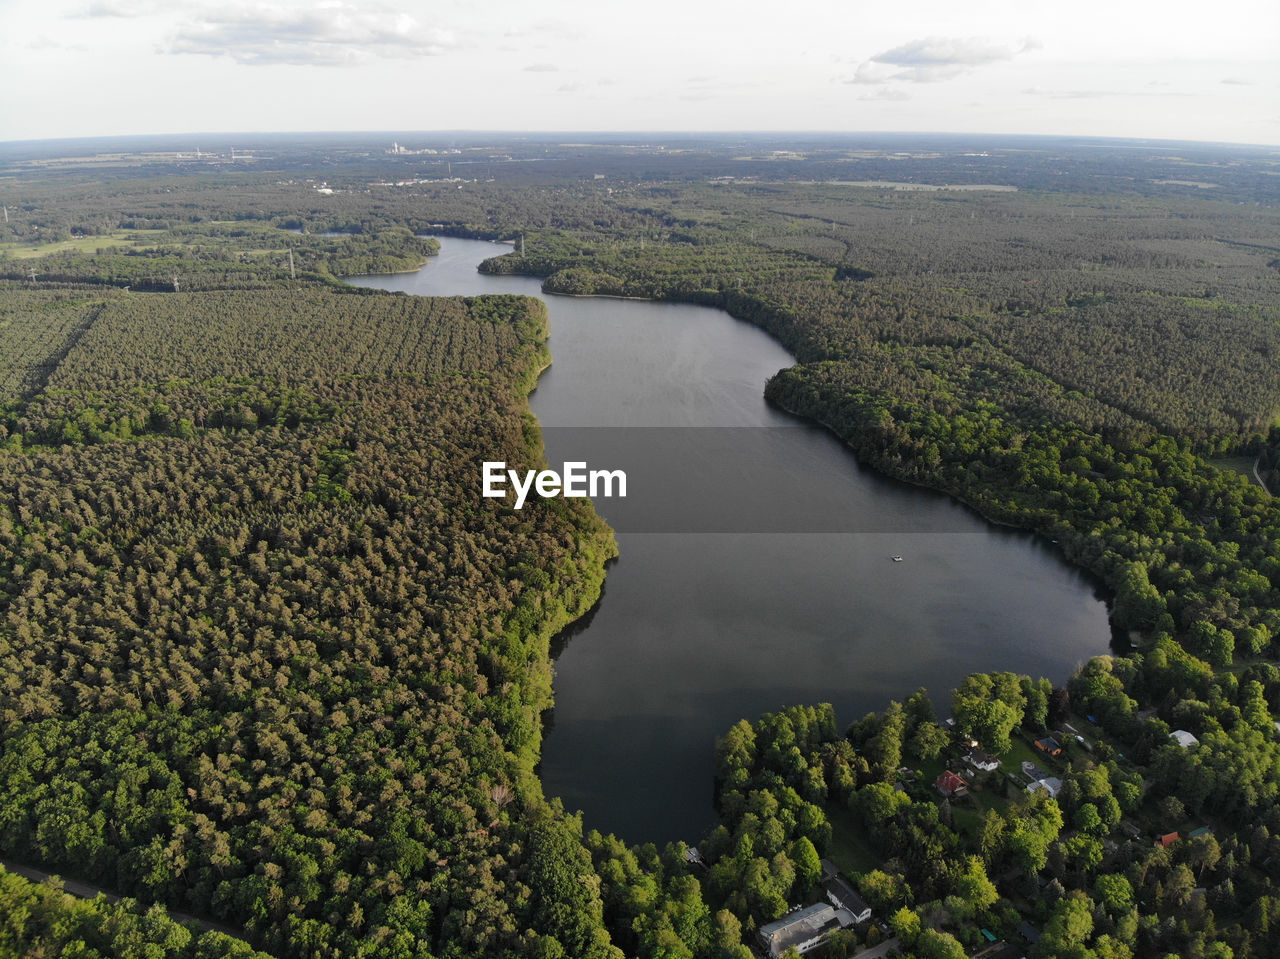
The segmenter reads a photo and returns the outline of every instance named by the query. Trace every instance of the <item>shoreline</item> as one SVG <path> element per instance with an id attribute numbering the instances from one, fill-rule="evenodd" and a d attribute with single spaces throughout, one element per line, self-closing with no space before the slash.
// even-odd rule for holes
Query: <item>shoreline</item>
<path id="1" fill-rule="evenodd" d="M 853 452 L 859 464 L 873 470 L 880 475 L 914 488 L 927 490 L 947 496 L 993 526 L 1041 535 L 1031 528 L 1006 520 L 997 519 L 987 514 L 974 504 L 945 488 L 891 473 L 867 461 L 827 422 L 804 413 L 799 412 L 773 400 L 767 401 L 788 414 L 808 423 L 820 426 Z M 799 362 L 789 348 L 764 326 L 735 315 L 725 307 L 679 299 L 671 300 L 613 294 L 591 294 L 550 292 L 545 290 L 541 291 L 546 295 L 580 299 L 603 299 L 700 306 L 720 311 L 740 322 L 746 323 L 766 333 L 786 351 L 795 363 Z M 519 277 L 546 280 L 533 273 L 488 273 L 484 275 Z M 1071 563 L 1074 568 L 1093 574 L 1084 567 Z"/>

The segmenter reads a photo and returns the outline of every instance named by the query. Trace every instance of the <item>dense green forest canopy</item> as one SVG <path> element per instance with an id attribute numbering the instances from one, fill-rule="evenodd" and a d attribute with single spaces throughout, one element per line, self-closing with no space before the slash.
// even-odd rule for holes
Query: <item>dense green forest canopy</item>
<path id="1" fill-rule="evenodd" d="M 1280 441 L 1280 153 L 1262 148 L 1021 138 L 517 138 L 389 135 L 383 139 L 277 138 L 178 156 L 169 142 L 0 146 L 0 597 L 0 853 L 232 925 L 272 955 L 746 956 L 755 930 L 814 895 L 823 855 L 833 859 L 887 924 L 842 932 L 822 948 L 835 957 L 891 933 L 911 956 L 964 956 L 993 936 L 1021 943 L 1028 920 L 1040 934 L 1035 956 L 1277 956 L 1280 763 L 1273 716 L 1280 716 L 1280 503 L 1245 472 L 1274 485 Z M 826 424 L 879 470 L 952 493 L 994 519 L 1039 531 L 1113 590 L 1113 621 L 1135 641 L 1131 655 L 1093 660 L 1072 677 L 974 676 L 954 692 L 952 733 L 923 692 L 839 730 L 828 707 L 809 706 L 739 723 L 718 743 L 716 779 L 722 822 L 691 863 L 683 846 L 627 848 L 544 800 L 536 778 L 541 712 L 551 703 L 549 637 L 597 597 L 612 537 L 588 507 L 555 500 L 512 515 L 474 496 L 475 463 L 493 448 L 528 466 L 542 454 L 524 399 L 545 362 L 546 316 L 537 302 L 504 297 L 430 300 L 350 290 L 336 276 L 415 268 L 436 249 L 427 232 L 521 241 L 485 269 L 542 276 L 548 292 L 641 296 L 717 305 L 772 332 L 799 360 L 768 384 L 771 401 Z M 1 929 L 0 950 L 59 949 L 72 930 L 99 954 L 237 955 L 248 946 L 170 930 L 160 912 L 77 903 L 0 874 L 0 892 L 22 918 Z M 932 783 L 948 765 L 965 771 L 966 739 L 1005 759 L 1004 771 L 968 772 L 972 792 L 943 798 Z M 1027 792 L 1028 766 L 1061 786 Z M 1248 469 L 1224 469 L 1205 458 L 1224 453 Z M 429 153 L 388 154 L 392 139 Z"/>
<path id="2" fill-rule="evenodd" d="M 0 421 L 0 554 L 3 567 L 0 712 L 4 717 L 0 826 L 5 854 L 153 901 L 225 919 L 277 954 L 423 954 L 446 942 L 453 950 L 521 950 L 556 928 L 519 889 L 547 866 L 530 837 L 567 828 L 545 805 L 535 776 L 541 713 L 550 705 L 549 637 L 595 600 L 613 541 L 589 507 L 560 503 L 511 512 L 482 505 L 474 484 L 481 460 L 500 451 L 510 462 L 534 466 L 542 454 L 523 399 L 547 360 L 545 308 L 538 301 L 509 297 L 434 299 L 346 294 L 309 277 L 287 286 L 160 293 L 66 283 L 13 290 L 4 335 L 15 360 Z"/>

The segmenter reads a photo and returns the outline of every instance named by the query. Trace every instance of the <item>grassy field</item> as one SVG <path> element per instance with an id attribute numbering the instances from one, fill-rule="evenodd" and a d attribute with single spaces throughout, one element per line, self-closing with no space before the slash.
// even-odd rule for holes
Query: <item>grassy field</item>
<path id="1" fill-rule="evenodd" d="M 981 822 L 989 809 L 1005 814 L 1010 803 L 1010 795 L 1021 795 L 1021 776 L 1015 786 L 1007 784 L 1009 763 L 1006 758 L 1005 765 L 994 775 L 981 774 L 976 776 L 962 773 L 971 783 L 981 783 L 982 788 L 971 788 L 966 796 L 952 802 L 952 815 L 955 829 L 973 839 L 977 838 Z"/>
<path id="2" fill-rule="evenodd" d="M 1210 460 L 1211 465 L 1225 472 L 1233 472 L 1246 477 L 1253 483 L 1258 483 L 1253 473 L 1255 458 L 1251 456 L 1242 456 L 1238 457 L 1223 457 Z"/>
<path id="3" fill-rule="evenodd" d="M 1237 457 L 1224 457 L 1211 459 L 1210 463 L 1217 468 L 1224 471 L 1237 473 L 1241 475 L 1251 476 L 1254 458 L 1250 456 L 1239 456 Z"/>
<path id="4" fill-rule="evenodd" d="M 827 804 L 825 811 L 833 830 L 831 842 L 825 855 L 846 875 L 852 877 L 876 868 L 880 865 L 880 860 L 868 843 L 862 823 L 856 815 L 840 804 Z"/>
<path id="5" fill-rule="evenodd" d="M 101 249 L 129 246 L 137 248 L 146 248 L 152 245 L 145 241 L 165 232 L 164 230 L 131 230 L 129 231 L 117 231 L 110 234 L 79 237 L 47 244 L 34 244 L 0 243 L 0 252 L 16 259 L 28 259 L 55 253 L 69 251 L 91 254 Z"/>
<path id="6" fill-rule="evenodd" d="M 1001 757 L 1004 769 L 1020 772 L 1021 763 L 1025 761 L 1031 761 L 1041 768 L 1052 773 L 1056 771 L 1051 757 L 1034 749 L 1024 740 L 1016 735 L 1012 740 L 1012 746 L 1008 753 Z"/>

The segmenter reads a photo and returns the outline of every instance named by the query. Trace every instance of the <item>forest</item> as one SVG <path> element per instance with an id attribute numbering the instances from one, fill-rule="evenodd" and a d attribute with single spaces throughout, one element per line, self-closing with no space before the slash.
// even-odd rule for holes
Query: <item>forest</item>
<path id="1" fill-rule="evenodd" d="M 613 541 L 591 510 L 566 501 L 511 512 L 482 505 L 474 487 L 480 461 L 494 449 L 527 466 L 542 455 L 523 400 L 546 357 L 543 304 L 521 298 L 427 299 L 342 294 L 318 282 L 289 290 L 95 294 L 25 291 L 23 316 L 66 313 L 61 343 L 34 319 L 5 329 L 31 359 L 52 345 L 57 366 L 32 362 L 11 393 L 2 420 L 0 543 L 4 573 L 0 708 L 5 722 L 0 814 L 4 853 L 141 899 L 227 919 L 273 955 L 340 954 L 419 955 L 445 941 L 453 951 L 513 949 L 559 927 L 513 894 L 476 897 L 483 890 L 530 885 L 562 855 L 552 841 L 541 853 L 535 837 L 564 828 L 544 802 L 533 770 L 550 689 L 549 639 L 595 600 Z"/>
<path id="2" fill-rule="evenodd" d="M 654 145 L 460 144 L 450 160 L 278 144 L 271 168 L 162 163 L 93 167 L 5 154 L 8 222 L 0 246 L 0 854 L 132 897 L 110 905 L 0 873 L 0 955 L 540 956 L 747 957 L 760 927 L 814 897 L 827 858 L 871 904 L 877 921 L 832 935 L 818 953 L 840 958 L 892 935 L 903 956 L 966 956 L 1008 941 L 1039 957 L 1280 956 L 1280 877 L 1280 507 L 1264 486 L 1214 459 L 1234 456 L 1275 490 L 1280 402 L 1280 160 L 1262 151 L 1173 144 L 1155 155 L 1119 144 L 962 142 L 790 143 L 800 159 L 778 160 L 779 143 L 704 139 Z M 524 399 L 547 361 L 545 309 L 523 298 L 422 299 L 346 288 L 341 275 L 417 268 L 436 248 L 425 233 L 523 240 L 484 269 L 541 276 L 547 292 L 639 296 L 714 305 L 770 331 L 798 360 L 766 386 L 769 401 L 827 426 L 882 472 L 951 493 L 993 520 L 1036 531 L 1109 586 L 1112 619 L 1133 650 L 1087 662 L 1070 678 L 975 674 L 955 690 L 925 690 L 841 728 L 829 707 L 815 704 L 738 722 L 716 745 L 717 830 L 661 849 L 600 835 L 542 793 L 536 774 L 542 712 L 552 703 L 550 637 L 594 603 L 615 545 L 589 504 L 555 499 L 507 513 L 474 495 L 478 462 L 496 447 L 512 465 L 537 466 L 542 449 Z M 243 929 L 243 939 L 199 934 L 165 918 L 165 906 Z M 947 770 L 967 777 L 967 794 L 942 796 L 933 783 Z M 1060 786 L 1027 792 L 1026 763 Z M 1006 764 L 996 771 L 968 766 L 977 747 Z M 1177 186 L 1191 165 L 1215 190 Z"/>

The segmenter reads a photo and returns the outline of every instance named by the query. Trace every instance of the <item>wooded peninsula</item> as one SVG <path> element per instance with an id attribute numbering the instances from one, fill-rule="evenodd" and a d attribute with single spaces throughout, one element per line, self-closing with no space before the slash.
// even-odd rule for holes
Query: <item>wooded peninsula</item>
<path id="1" fill-rule="evenodd" d="M 839 959 L 886 942 L 899 956 L 1280 958 L 1280 150 L 1216 145 L 998 137 L 603 137 L 591 142 L 420 135 L 425 152 L 394 154 L 367 138 L 264 137 L 227 157 L 64 142 L 0 147 L 0 858 L 125 897 L 83 899 L 0 868 L 0 957 L 466 957 L 737 959 L 806 953 Z M 797 358 L 766 385 L 771 403 L 830 428 L 866 463 L 895 478 L 946 492 L 994 521 L 1032 531 L 1106 584 L 1118 648 L 1061 677 L 972 674 L 954 690 L 923 690 L 843 727 L 824 703 L 741 720 L 716 743 L 716 830 L 660 849 L 599 834 L 543 791 L 537 775 L 544 713 L 553 705 L 551 639 L 596 604 L 616 543 L 588 500 L 531 498 L 519 512 L 479 495 L 481 462 L 498 459 L 522 473 L 547 465 L 527 397 L 549 360 L 546 306 L 526 296 L 415 297 L 350 287 L 343 275 L 416 270 L 440 249 L 428 234 L 517 241 L 483 270 L 540 277 L 545 291 L 710 304 L 769 331 Z M 829 900 L 851 919 L 799 936 L 795 908 Z"/>

